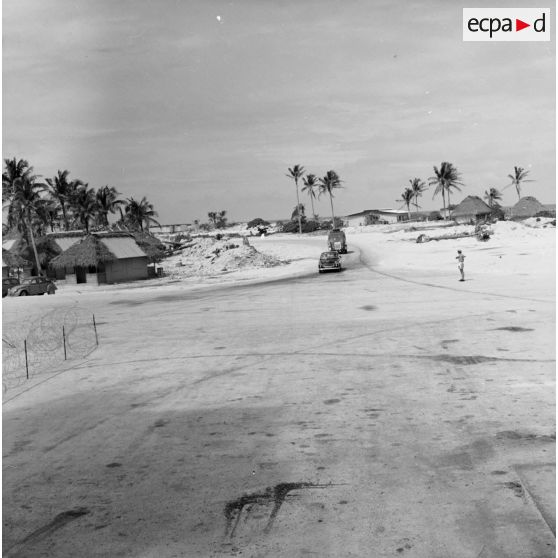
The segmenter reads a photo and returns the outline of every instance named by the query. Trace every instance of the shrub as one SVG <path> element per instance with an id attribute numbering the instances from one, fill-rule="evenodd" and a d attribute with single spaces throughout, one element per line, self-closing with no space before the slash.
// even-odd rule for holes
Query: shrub
<path id="1" fill-rule="evenodd" d="M 310 220 L 303 224 L 302 229 L 303 233 L 308 233 L 313 232 L 320 229 L 320 225 L 317 221 Z"/>
<path id="2" fill-rule="evenodd" d="M 543 217 L 552 218 L 556 217 L 556 213 L 555 211 L 545 210 L 541 210 L 543 211 L 539 211 L 535 216 L 536 217 Z"/>
<path id="3" fill-rule="evenodd" d="M 299 231 L 298 221 L 297 220 L 295 221 L 289 221 L 284 224 L 282 228 L 282 232 L 287 233 L 298 233 Z"/>
<path id="4" fill-rule="evenodd" d="M 261 218 L 255 218 L 247 223 L 247 227 L 248 229 L 253 228 L 259 226 L 269 226 L 270 224 L 269 222 L 264 220 Z"/>

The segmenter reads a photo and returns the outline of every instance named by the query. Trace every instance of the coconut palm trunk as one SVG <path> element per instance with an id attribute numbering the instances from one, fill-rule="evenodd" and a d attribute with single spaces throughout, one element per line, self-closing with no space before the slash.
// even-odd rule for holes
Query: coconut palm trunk
<path id="1" fill-rule="evenodd" d="M 41 270 L 38 253 L 31 224 L 30 213 L 28 209 L 25 213 L 24 222 L 28 232 L 32 247 L 35 259 L 37 270 L 37 274 L 41 276 Z"/>
<path id="2" fill-rule="evenodd" d="M 330 194 L 330 200 L 332 215 L 332 229 L 336 228 L 335 227 L 335 220 L 333 203 L 333 199 L 331 193 Z"/>
<path id="3" fill-rule="evenodd" d="M 310 196 L 311 201 L 312 213 L 313 218 L 315 218 L 315 212 L 313 202 L 313 198 L 314 197 Z"/>
<path id="4" fill-rule="evenodd" d="M 299 190 L 298 189 L 298 178 L 295 178 L 295 184 L 297 199 L 297 214 L 299 230 L 299 234 L 303 234 L 302 233 L 301 214 L 300 209 Z"/>

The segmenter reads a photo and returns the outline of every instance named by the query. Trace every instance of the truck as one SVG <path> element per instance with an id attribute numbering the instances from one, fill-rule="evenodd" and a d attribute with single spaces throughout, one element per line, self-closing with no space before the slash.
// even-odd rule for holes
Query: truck
<path id="1" fill-rule="evenodd" d="M 327 241 L 329 249 L 336 251 L 342 254 L 347 254 L 347 246 L 345 233 L 339 229 L 333 229 L 328 233 L 328 237 Z"/>

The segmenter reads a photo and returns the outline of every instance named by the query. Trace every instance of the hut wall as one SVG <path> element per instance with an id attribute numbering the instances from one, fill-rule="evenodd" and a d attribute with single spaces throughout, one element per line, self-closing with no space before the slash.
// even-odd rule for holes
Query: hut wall
<path id="1" fill-rule="evenodd" d="M 87 284 L 98 285 L 99 283 L 98 278 L 96 273 L 86 273 L 85 278 L 86 276 L 86 282 Z"/>
<path id="2" fill-rule="evenodd" d="M 67 284 L 77 284 L 77 278 L 76 274 L 72 272 L 73 273 L 66 273 L 65 278 L 66 285 Z"/>
<path id="3" fill-rule="evenodd" d="M 112 283 L 129 281 L 141 279 L 147 279 L 148 275 L 147 267 L 148 263 L 147 257 L 138 257 L 136 258 L 128 258 L 106 263 L 106 279 L 107 283 Z"/>

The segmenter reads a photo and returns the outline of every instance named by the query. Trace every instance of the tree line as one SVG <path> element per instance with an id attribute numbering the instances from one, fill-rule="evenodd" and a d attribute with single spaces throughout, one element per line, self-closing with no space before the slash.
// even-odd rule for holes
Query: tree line
<path id="1" fill-rule="evenodd" d="M 46 234 L 47 230 L 54 231 L 84 230 L 87 234 L 93 230 L 111 230 L 148 231 L 151 224 L 159 225 L 156 219 L 158 215 L 153 205 L 144 197 L 140 201 L 133 198 L 121 199 L 120 194 L 115 188 L 107 185 L 96 189 L 80 179 L 70 179 L 68 170 L 60 171 L 53 177 L 42 180 L 41 176 L 34 173 L 34 169 L 25 159 L 4 159 L 4 168 L 2 176 L 2 206 L 7 212 L 6 231 L 18 231 L 33 249 L 37 270 L 40 270 L 39 259 L 35 239 Z M 108 214 L 115 214 L 118 210 L 119 218 L 113 225 L 109 224 Z"/>
<path id="2" fill-rule="evenodd" d="M 293 179 L 296 191 L 297 205 L 295 209 L 298 221 L 299 234 L 302 234 L 302 219 L 303 207 L 300 202 L 299 193 L 298 181 L 303 178 L 303 186 L 302 191 L 306 192 L 310 198 L 312 207 L 312 213 L 315 220 L 319 217 L 315 212 L 314 205 L 314 201 L 322 195 L 328 195 L 330 200 L 332 217 L 332 228 L 335 228 L 335 219 L 333 201 L 335 190 L 341 188 L 342 181 L 336 171 L 330 170 L 321 178 L 317 178 L 316 175 L 309 173 L 304 177 L 306 171 L 302 165 L 297 164 L 288 169 L 287 177 Z"/>
<path id="3" fill-rule="evenodd" d="M 446 210 L 446 195 L 447 197 L 447 209 L 451 209 L 450 197 L 452 192 L 461 190 L 464 185 L 461 179 L 461 175 L 453 164 L 448 162 L 442 162 L 439 168 L 435 166 L 433 167 L 434 175 L 428 179 L 428 186 L 422 179 L 418 178 L 409 179 L 410 187 L 406 187 L 401 196 L 397 201 L 401 201 L 407 209 L 409 220 L 411 217 L 411 205 L 414 205 L 417 213 L 419 209 L 418 199 L 429 186 L 435 186 L 433 198 L 441 194 L 443 203 L 444 214 L 444 218 L 448 218 L 448 212 Z M 522 167 L 514 166 L 514 173 L 507 176 L 511 181 L 504 189 L 511 186 L 515 187 L 519 199 L 521 199 L 521 189 L 523 184 L 527 182 L 533 182 L 527 178 L 530 171 L 526 170 Z M 496 188 L 492 187 L 484 192 L 484 198 L 489 206 L 495 210 L 500 208 L 499 200 L 502 201 L 502 193 Z"/>

